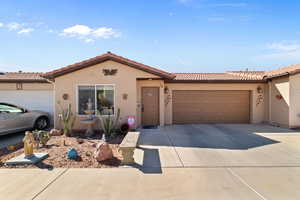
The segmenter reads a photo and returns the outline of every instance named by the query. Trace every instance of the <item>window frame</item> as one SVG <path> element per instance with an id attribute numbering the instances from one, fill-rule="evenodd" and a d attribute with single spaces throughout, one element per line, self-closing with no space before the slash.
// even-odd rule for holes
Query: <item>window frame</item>
<path id="1" fill-rule="evenodd" d="M 97 86 L 111 86 L 113 87 L 114 101 L 114 113 L 111 115 L 98 115 L 95 113 L 94 116 L 102 116 L 106 117 L 111 116 L 115 116 L 116 111 L 115 107 L 116 109 L 116 89 L 115 84 L 76 84 L 76 112 L 77 116 L 87 116 L 87 114 L 79 114 L 79 87 L 82 86 L 91 86 L 95 87 L 95 96 L 94 94 L 95 98 L 95 111 L 97 110 L 97 94 L 96 96 L 97 92 Z"/>

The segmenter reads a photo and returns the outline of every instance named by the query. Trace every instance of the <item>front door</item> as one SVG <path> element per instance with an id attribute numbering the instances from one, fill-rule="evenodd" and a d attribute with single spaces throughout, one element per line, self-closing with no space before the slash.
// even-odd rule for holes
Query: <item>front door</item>
<path id="1" fill-rule="evenodd" d="M 142 90 L 142 125 L 144 126 L 155 125 L 159 125 L 159 88 L 157 87 L 143 87 Z"/>

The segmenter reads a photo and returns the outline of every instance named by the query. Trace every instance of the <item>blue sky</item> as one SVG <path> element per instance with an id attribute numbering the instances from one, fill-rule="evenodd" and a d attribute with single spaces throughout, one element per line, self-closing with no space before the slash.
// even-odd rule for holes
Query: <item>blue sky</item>
<path id="1" fill-rule="evenodd" d="M 291 0 L 282 1 L 262 0 L 241 1 L 237 0 L 139 0 L 133 1 L 111 0 L 107 1 L 101 0 L 62 0 L 58 1 L 42 0 L 2 0 L 0 8 L 0 71 L 39 71 L 44 72 L 110 51 L 125 57 L 171 72 L 220 72 L 236 70 L 263 70 L 300 62 L 300 2 Z"/>

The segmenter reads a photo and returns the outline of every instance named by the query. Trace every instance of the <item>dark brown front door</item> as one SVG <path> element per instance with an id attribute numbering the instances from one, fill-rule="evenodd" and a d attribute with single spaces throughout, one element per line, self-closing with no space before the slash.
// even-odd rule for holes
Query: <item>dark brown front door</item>
<path id="1" fill-rule="evenodd" d="M 142 90 L 142 125 L 146 126 L 149 125 L 159 125 L 159 88 L 157 87 L 143 87 Z"/>

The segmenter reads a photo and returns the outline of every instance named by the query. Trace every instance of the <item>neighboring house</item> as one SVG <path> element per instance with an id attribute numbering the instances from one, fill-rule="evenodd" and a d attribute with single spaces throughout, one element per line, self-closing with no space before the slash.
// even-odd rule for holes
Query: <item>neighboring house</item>
<path id="1" fill-rule="evenodd" d="M 50 83 L 45 79 L 41 77 L 41 73 L 16 72 L 0 73 L 0 102 L 4 102 L 13 104 L 32 110 L 42 110 L 48 112 L 53 116 L 53 105 L 54 107 L 53 100 L 54 96 L 53 95 L 53 84 Z"/>
<path id="2" fill-rule="evenodd" d="M 66 108 L 68 104 L 71 104 L 73 112 L 78 114 L 75 129 L 84 129 L 84 125 L 80 123 L 80 119 L 86 118 L 85 112 L 89 98 L 93 104 L 93 108 L 103 115 L 115 114 L 120 107 L 122 121 L 126 121 L 129 115 L 135 117 L 137 126 L 146 125 L 160 125 L 194 123 L 261 123 L 268 122 L 275 125 L 293 128 L 300 127 L 300 64 L 266 72 L 260 71 L 255 72 L 245 71 L 218 73 L 170 73 L 109 53 L 102 55 L 40 75 L 53 84 L 54 92 L 54 99 L 50 104 L 54 104 L 55 127 L 59 127 L 58 115 L 60 111 L 60 107 L 57 102 Z M 2 98 L 3 87 L 0 82 L 0 102 Z M 40 84 L 50 84 L 45 82 Z M 21 91 L 13 91 L 17 93 Z"/>

